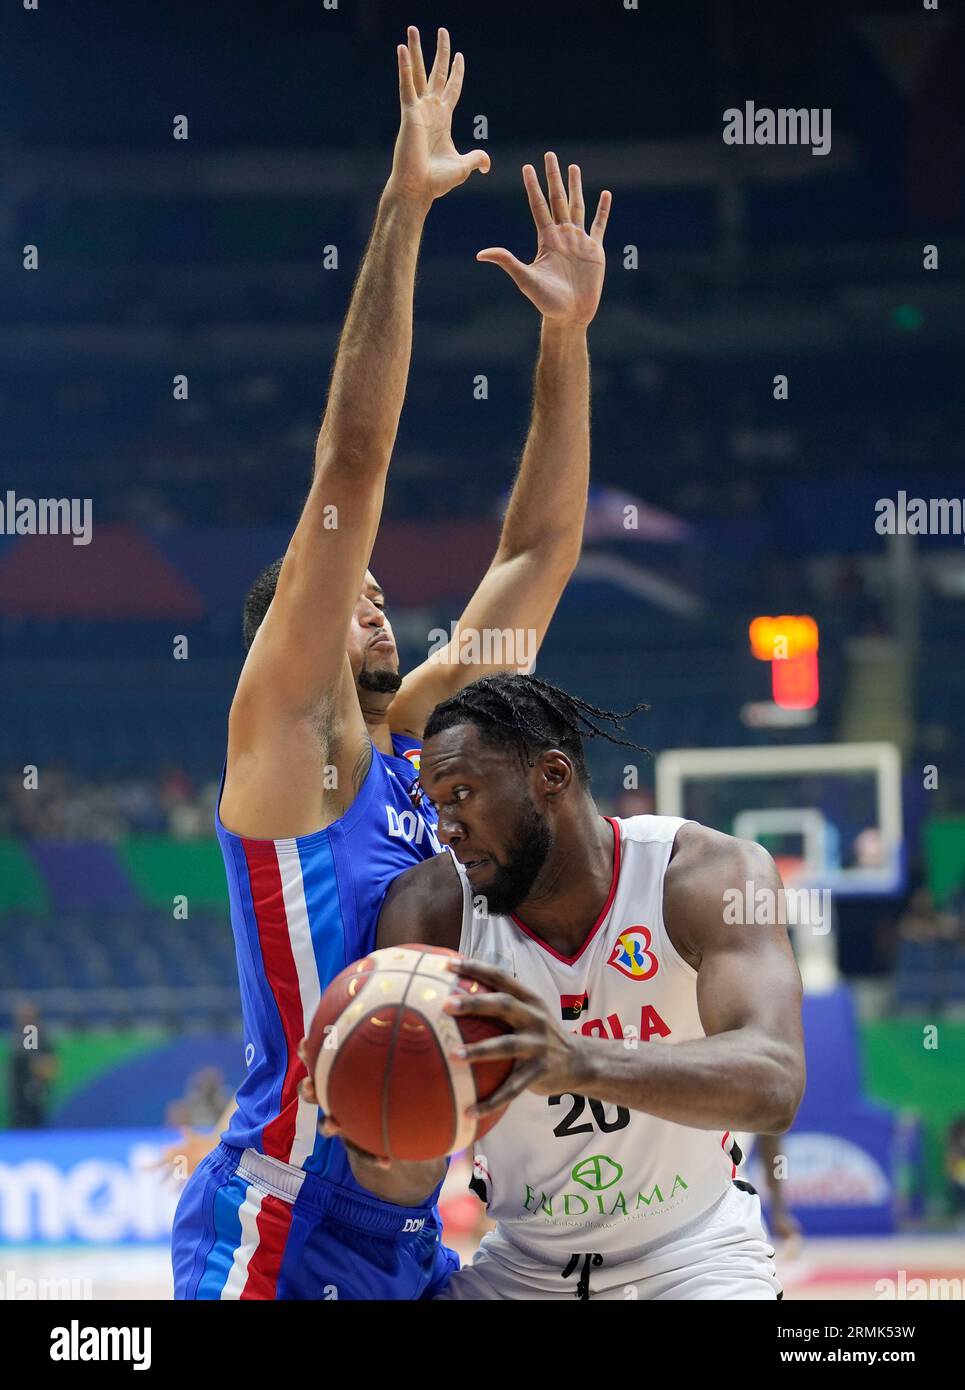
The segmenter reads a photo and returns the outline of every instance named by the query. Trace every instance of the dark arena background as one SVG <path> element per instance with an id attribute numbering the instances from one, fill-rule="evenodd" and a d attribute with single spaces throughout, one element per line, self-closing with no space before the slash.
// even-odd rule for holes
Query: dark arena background
<path id="1" fill-rule="evenodd" d="M 790 928 L 804 979 L 808 1088 L 793 1128 L 779 1142 L 790 1225 L 777 1250 L 786 1299 L 961 1298 L 965 1273 L 965 269 L 963 15 L 955 3 L 554 3 L 160 2 L 8 1 L 0 34 L 0 643 L 0 1277 L 8 1297 L 169 1298 L 169 1230 L 182 1179 L 158 1161 L 180 1134 L 212 1126 L 245 1070 L 237 971 L 213 815 L 241 646 L 241 601 L 256 572 L 284 551 L 307 491 L 333 352 L 398 129 L 395 45 L 416 22 L 428 52 L 442 23 L 468 65 L 453 135 L 462 152 L 483 143 L 493 165 L 433 209 L 420 260 L 411 375 L 372 567 L 384 587 L 405 670 L 425 658 L 434 630 L 448 629 L 489 562 L 526 432 L 539 318 L 498 268 L 475 263 L 478 248 L 502 244 L 528 260 L 534 243 L 519 167 L 551 149 L 582 167 L 588 206 L 612 189 L 604 299 L 592 327 L 592 484 L 583 551 L 538 661 L 539 674 L 608 709 L 650 703 L 628 734 L 654 752 L 590 745 L 594 795 L 606 814 L 682 814 L 765 843 L 800 896 L 805 919 Z M 487 1223 L 457 1159 L 442 1197 L 447 1239 L 470 1255 Z M 812 112 L 810 143 L 749 143 L 756 111 Z M 43 534 L 22 499 L 66 499 L 60 534 Z"/>

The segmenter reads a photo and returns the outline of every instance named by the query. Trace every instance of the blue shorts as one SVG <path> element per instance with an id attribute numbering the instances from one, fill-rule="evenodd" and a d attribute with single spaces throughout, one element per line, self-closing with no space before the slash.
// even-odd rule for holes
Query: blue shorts
<path id="1" fill-rule="evenodd" d="M 199 1166 L 186 1185 L 177 1209 L 172 1235 L 175 1299 L 428 1300 L 443 1288 L 459 1265 L 459 1257 L 440 1242 L 438 1214 L 433 1207 L 405 1208 L 362 1195 L 254 1152 L 220 1144 Z"/>

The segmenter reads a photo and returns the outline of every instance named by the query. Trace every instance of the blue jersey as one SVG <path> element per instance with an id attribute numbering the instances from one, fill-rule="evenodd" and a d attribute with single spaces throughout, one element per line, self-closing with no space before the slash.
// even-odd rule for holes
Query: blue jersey
<path id="1" fill-rule="evenodd" d="M 237 1093 L 237 1107 L 224 1141 L 242 1150 L 250 1149 L 357 1191 L 342 1144 L 317 1133 L 318 1108 L 301 1100 L 297 1088 L 306 1071 L 297 1054 L 298 1042 L 308 1034 L 321 994 L 344 967 L 375 949 L 377 917 L 389 883 L 406 868 L 440 851 L 434 810 L 427 802 L 417 807 L 409 791 L 418 774 L 419 743 L 393 735 L 394 757 L 373 749 L 371 765 L 354 802 L 340 819 L 314 834 L 281 840 L 254 840 L 227 831 L 216 811 L 217 832 L 225 863 L 241 990 L 247 1074 Z"/>

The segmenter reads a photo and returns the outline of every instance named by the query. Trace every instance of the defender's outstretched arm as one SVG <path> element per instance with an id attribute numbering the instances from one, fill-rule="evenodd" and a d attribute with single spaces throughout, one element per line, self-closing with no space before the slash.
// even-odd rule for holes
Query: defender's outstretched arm
<path id="1" fill-rule="evenodd" d="M 497 670 L 529 670 L 580 553 L 589 479 L 589 366 L 586 330 L 599 304 L 605 269 L 602 241 L 612 199 L 604 191 L 589 235 L 586 231 L 581 175 L 577 165 L 570 165 L 567 192 L 556 155 L 548 152 L 545 161 L 549 206 L 544 198 L 534 166 L 524 166 L 524 182 L 537 230 L 538 250 L 532 265 L 524 265 L 502 247 L 481 251 L 476 259 L 501 265 L 543 315 L 531 422 L 519 472 L 509 502 L 496 555 L 465 610 L 452 640 L 407 676 L 389 711 L 393 730 L 419 738 L 432 707 L 472 681 Z"/>
<path id="2" fill-rule="evenodd" d="M 231 709 L 227 781 L 221 807 L 224 824 L 249 836 L 273 838 L 307 834 L 340 815 L 352 801 L 371 749 L 345 652 L 346 635 L 380 521 L 385 480 L 403 401 L 410 360 L 415 269 L 423 223 L 432 201 L 489 163 L 484 151 L 459 156 L 449 134 L 465 68 L 460 53 L 450 65 L 449 34 L 440 29 L 434 66 L 426 77 L 417 30 L 409 29 L 408 45 L 398 46 L 401 122 L 392 168 L 356 284 L 336 356 L 325 413 L 317 443 L 312 487 L 282 566 L 274 599 L 249 653 Z M 332 792 L 324 766 L 335 767 L 337 788 Z"/>

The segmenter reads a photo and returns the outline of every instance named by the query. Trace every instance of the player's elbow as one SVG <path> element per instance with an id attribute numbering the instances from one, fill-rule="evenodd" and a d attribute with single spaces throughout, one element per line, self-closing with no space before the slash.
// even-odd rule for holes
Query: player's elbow
<path id="1" fill-rule="evenodd" d="M 783 1134 L 793 1126 L 803 1095 L 805 1083 L 804 1057 L 789 1051 L 773 1058 L 773 1074 L 772 1083 L 767 1089 L 768 1102 L 764 1122 L 758 1125 L 758 1132 L 766 1134 Z"/>
<path id="2" fill-rule="evenodd" d="M 563 582 L 569 579 L 578 565 L 582 551 L 583 521 L 581 517 L 579 524 L 553 531 L 547 539 L 544 562 L 556 575 Z"/>
<path id="3" fill-rule="evenodd" d="M 369 473 L 381 474 L 386 467 L 392 444 L 391 437 L 363 427 L 349 430 L 341 429 L 337 438 L 320 438 L 316 447 L 313 481 L 321 479 L 328 481 L 346 475 L 353 483 L 363 481 Z"/>
<path id="4" fill-rule="evenodd" d="M 578 532 L 558 534 L 543 560 L 545 570 L 551 574 L 560 590 L 566 585 L 579 564 L 582 547 L 582 525 Z"/>
<path id="5" fill-rule="evenodd" d="M 581 556 L 582 532 L 569 537 L 545 527 L 538 535 L 515 539 L 511 536 L 503 536 L 495 562 L 512 563 L 521 562 L 538 571 L 541 583 L 547 589 L 562 593 L 577 567 Z"/>
<path id="6" fill-rule="evenodd" d="M 757 1132 L 770 1135 L 780 1135 L 786 1133 L 792 1126 L 797 1110 L 797 1105 L 784 1105 L 774 1109 L 764 1123 L 757 1125 Z"/>

